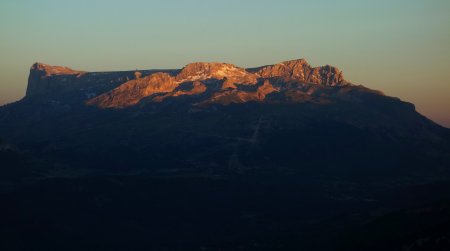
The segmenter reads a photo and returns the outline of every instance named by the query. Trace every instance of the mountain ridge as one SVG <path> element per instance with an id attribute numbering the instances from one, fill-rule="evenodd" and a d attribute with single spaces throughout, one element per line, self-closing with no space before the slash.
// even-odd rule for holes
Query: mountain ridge
<path id="1" fill-rule="evenodd" d="M 124 108 L 136 105 L 142 100 L 154 96 L 154 102 L 163 102 L 161 96 L 199 95 L 206 93 L 206 90 L 212 89 L 209 98 L 198 103 L 205 104 L 219 102 L 215 97 L 220 96 L 228 96 L 229 100 L 223 100 L 222 104 L 236 103 L 251 101 L 264 102 L 268 93 L 256 97 L 254 93 L 263 85 L 277 91 L 292 89 L 294 85 L 304 84 L 309 85 L 317 85 L 327 87 L 341 87 L 348 86 L 352 84 L 344 79 L 342 71 L 335 67 L 327 65 L 318 67 L 311 67 L 305 59 L 299 59 L 253 68 L 243 68 L 229 63 L 211 62 L 197 62 L 191 63 L 178 70 L 158 70 L 114 72 L 104 73 L 86 72 L 60 66 L 52 66 L 41 63 L 35 63 L 31 68 L 26 98 L 40 96 L 60 92 L 64 93 L 72 89 L 74 92 L 78 88 L 79 92 L 84 91 L 84 104 L 103 108 Z M 182 84 L 196 81 L 201 82 L 206 89 L 202 92 L 190 91 L 173 95 L 169 94 Z M 96 79 L 96 75 L 115 74 L 120 74 L 128 76 L 110 80 Z M 215 82 L 215 88 L 205 82 Z M 280 85 L 280 81 L 289 82 L 289 84 Z M 247 87 L 254 90 L 244 90 Z M 311 95 L 311 90 L 305 94 Z"/>

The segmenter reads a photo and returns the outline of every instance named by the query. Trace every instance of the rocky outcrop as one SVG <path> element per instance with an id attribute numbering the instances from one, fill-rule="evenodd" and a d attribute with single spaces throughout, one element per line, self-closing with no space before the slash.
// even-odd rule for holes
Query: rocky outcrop
<path id="1" fill-rule="evenodd" d="M 34 64 L 33 64 L 30 70 L 35 72 L 39 72 L 44 73 L 46 77 L 58 75 L 75 75 L 83 73 L 83 71 L 74 70 L 70 68 L 62 66 L 51 66 L 46 64 L 40 63 L 36 63 Z"/>
<path id="2" fill-rule="evenodd" d="M 61 76 L 68 75 L 66 76 L 75 75 L 80 75 L 85 72 L 81 71 L 73 70 L 67 67 L 57 66 L 51 66 L 46 64 L 40 63 L 36 63 L 31 66 L 29 76 L 27 89 L 26 96 L 29 97 L 41 95 L 49 93 L 55 88 L 61 87 L 59 81 L 54 81 L 53 76 Z"/>
<path id="3" fill-rule="evenodd" d="M 177 76 L 177 81 L 183 82 L 186 81 L 194 81 L 198 80 L 203 81 L 209 79 L 225 80 L 224 81 L 222 89 L 229 89 L 227 88 L 235 89 L 237 84 L 246 85 L 253 85 L 257 83 L 257 76 L 254 74 L 248 72 L 244 69 L 231 64 L 221 63 L 204 63 L 200 62 L 190 64 L 183 68 L 181 72 Z"/>
<path id="4" fill-rule="evenodd" d="M 278 91 L 278 89 L 274 88 L 270 82 L 271 81 L 265 80 L 263 85 L 258 88 L 257 91 L 257 95 L 259 100 L 264 100 L 266 96 L 267 95 L 276 91 Z"/>
<path id="5" fill-rule="evenodd" d="M 166 93 L 171 92 L 179 85 L 172 76 L 166 73 L 156 73 L 145 77 L 140 77 L 136 79 L 128 81 L 112 91 L 106 93 L 87 101 L 87 105 L 95 105 L 104 108 L 121 108 L 134 105 L 144 98 L 157 93 Z"/>
<path id="6" fill-rule="evenodd" d="M 187 81 L 191 81 L 211 79 L 216 79 L 221 80 L 226 79 L 241 84 L 254 84 L 257 82 L 257 78 L 255 75 L 248 72 L 245 69 L 237 67 L 235 65 L 223 63 L 205 63 L 200 62 L 196 63 L 189 64 L 182 69 L 180 73 L 176 77 L 177 81 L 183 82 Z"/>
<path id="7" fill-rule="evenodd" d="M 260 68 L 256 73 L 259 77 L 264 78 L 283 78 L 287 80 L 296 80 L 301 82 L 317 84 L 327 86 L 338 86 L 350 84 L 344 79 L 342 72 L 338 68 L 330 66 L 315 67 L 315 68 L 312 67 L 303 59 L 288 61 L 273 65 Z"/>

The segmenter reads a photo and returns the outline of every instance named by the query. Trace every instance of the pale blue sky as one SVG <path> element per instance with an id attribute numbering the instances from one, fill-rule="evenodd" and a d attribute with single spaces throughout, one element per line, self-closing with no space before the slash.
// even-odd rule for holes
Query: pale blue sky
<path id="1" fill-rule="evenodd" d="M 0 104 L 20 99 L 24 95 L 30 65 L 36 61 L 91 71 L 162 68 L 179 68 L 192 61 L 221 61 L 233 63 L 243 67 L 257 66 L 297 58 L 305 58 L 313 65 L 332 64 L 343 70 L 346 78 L 352 82 L 362 84 L 414 103 L 420 112 L 441 123 L 450 126 L 450 0 L 380 0 L 376 1 L 352 0 L 342 1 L 322 0 L 315 1 L 283 0 L 246 0 L 192 0 L 188 1 L 174 0 L 154 1 L 132 0 L 125 1 L 87 0 L 70 1 L 42 0 L 0 0 Z"/>

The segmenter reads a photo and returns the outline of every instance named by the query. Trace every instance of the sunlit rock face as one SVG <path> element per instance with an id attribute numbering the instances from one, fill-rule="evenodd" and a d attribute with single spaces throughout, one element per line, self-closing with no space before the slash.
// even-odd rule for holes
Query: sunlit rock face
<path id="1" fill-rule="evenodd" d="M 338 68 L 327 65 L 328 66 L 317 67 L 313 68 L 304 59 L 288 61 L 273 65 L 269 66 L 263 67 L 255 73 L 260 77 L 265 78 L 281 77 L 287 80 L 296 80 L 302 82 L 309 83 L 313 83 L 326 86 L 341 86 L 349 83 L 344 79 L 342 72 Z"/>
<path id="2" fill-rule="evenodd" d="M 144 98 L 156 93 L 167 93 L 172 91 L 179 85 L 172 76 L 166 73 L 156 73 L 148 76 L 131 80 L 121 85 L 115 89 L 109 92 L 92 99 L 87 102 L 88 105 L 96 105 L 103 108 L 120 108 L 134 105 Z"/>
<path id="3" fill-rule="evenodd" d="M 176 77 L 177 81 L 190 81 L 211 79 L 212 78 L 221 80 L 226 78 L 229 79 L 233 79 L 242 83 L 256 83 L 256 76 L 249 73 L 244 69 L 231 64 L 223 63 L 206 63 L 198 62 L 196 63 L 189 64 L 182 69 L 180 73 Z"/>
<path id="4" fill-rule="evenodd" d="M 37 63 L 33 64 L 30 70 L 32 72 L 38 72 L 43 73 L 45 77 L 61 75 L 75 75 L 83 73 L 83 71 L 79 71 L 63 66 L 51 66 L 46 64 L 40 63 Z"/>
<path id="5" fill-rule="evenodd" d="M 43 71 L 42 75 L 51 77 L 57 75 L 75 75 L 80 79 L 86 78 L 92 74 L 103 74 L 101 79 L 94 77 L 94 81 L 90 81 L 89 90 L 104 86 L 114 87 L 100 93 L 96 92 L 90 92 L 88 100 L 83 100 L 85 104 L 102 108 L 124 108 L 133 106 L 143 101 L 160 103 L 171 98 L 190 96 L 199 98 L 191 105 L 220 104 L 227 105 L 233 103 L 258 102 L 269 102 L 271 94 L 278 94 L 277 100 L 283 100 L 287 102 L 295 102 L 299 100 L 298 96 L 310 96 L 316 92 L 304 86 L 316 85 L 320 87 L 339 87 L 352 86 L 344 78 L 341 71 L 332 66 L 312 67 L 303 59 L 299 59 L 268 66 L 250 69 L 246 69 L 227 63 L 216 63 L 198 62 L 189 64 L 179 70 L 121 72 L 122 77 L 115 79 L 108 77 L 110 73 L 85 73 L 62 67 L 40 67 L 48 70 Z M 186 89 L 187 84 L 191 84 L 191 89 Z M 30 85 L 37 86 L 35 82 L 31 81 Z M 45 84 L 41 84 L 41 88 L 46 89 Z M 303 102 L 309 98 L 301 98 Z M 120 79 L 125 80 L 120 84 Z"/>
<path id="6" fill-rule="evenodd" d="M 152 99 L 155 102 L 162 102 L 166 99 L 170 97 L 176 97 L 186 95 L 186 96 L 202 94 L 203 93 L 207 90 L 207 88 L 203 83 L 199 81 L 194 81 L 196 82 L 186 82 L 182 84 L 181 84 L 174 90 L 165 94 L 157 96 Z"/>

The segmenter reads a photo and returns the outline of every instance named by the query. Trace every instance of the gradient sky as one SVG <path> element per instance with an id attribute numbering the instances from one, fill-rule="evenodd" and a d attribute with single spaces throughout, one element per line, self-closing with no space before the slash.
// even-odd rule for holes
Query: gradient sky
<path id="1" fill-rule="evenodd" d="M 339 67 L 349 81 L 382 91 L 386 94 L 416 104 L 418 111 L 441 124 L 450 127 L 450 0 L 340 0 L 316 0 L 312 1 L 290 0 L 220 0 L 163 0 L 159 1 L 143 0 L 79 0 L 75 1 L 51 0 L 0 0 L 0 105 L 20 99 L 25 93 L 29 67 L 36 61 L 90 71 L 166 68 L 180 68 L 188 63 L 196 61 L 220 61 L 233 63 L 243 67 L 259 66 L 297 58 L 305 58 L 314 66 L 329 64 Z"/>

